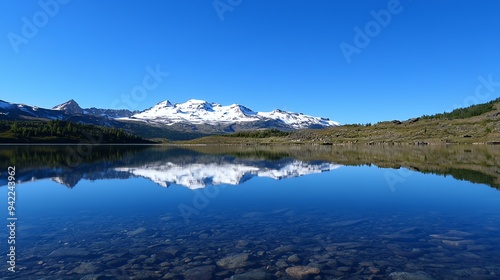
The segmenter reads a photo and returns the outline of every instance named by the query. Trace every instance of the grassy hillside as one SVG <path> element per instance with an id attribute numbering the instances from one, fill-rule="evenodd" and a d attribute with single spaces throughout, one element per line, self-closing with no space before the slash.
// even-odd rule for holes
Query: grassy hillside
<path id="1" fill-rule="evenodd" d="M 202 144 L 251 144 L 256 143 L 265 144 L 284 143 L 307 144 L 391 144 L 395 143 L 418 144 L 463 143 L 500 143 L 500 98 L 487 103 L 454 110 L 452 112 L 420 117 L 402 121 L 397 120 L 380 122 L 373 125 L 369 124 L 363 125 L 358 124 L 341 126 L 318 130 L 303 130 L 284 135 L 269 134 L 269 137 L 255 138 L 244 135 L 231 135 L 234 137 L 214 136 L 194 140 L 187 143 Z"/>
<path id="2" fill-rule="evenodd" d="M 63 121 L 55 120 L 53 121 L 0 121 L 0 143 L 82 143 L 82 142 L 95 144 L 116 143 L 154 143 L 123 131 L 122 129 L 117 129 L 92 125 L 88 125 Z"/>
<path id="3" fill-rule="evenodd" d="M 483 114 L 494 111 L 496 109 L 495 104 L 498 104 L 500 101 L 500 97 L 487 103 L 472 105 L 468 107 L 464 108 L 460 108 L 456 109 L 451 112 L 446 112 L 441 114 L 437 114 L 429 116 L 425 115 L 421 117 L 424 119 L 446 119 L 450 120 L 455 119 L 464 119 L 482 115 Z"/>

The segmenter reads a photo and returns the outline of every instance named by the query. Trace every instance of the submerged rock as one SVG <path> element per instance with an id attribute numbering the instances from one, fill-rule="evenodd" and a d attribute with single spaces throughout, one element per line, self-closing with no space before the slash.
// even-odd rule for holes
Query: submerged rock
<path id="1" fill-rule="evenodd" d="M 60 248 L 53 251 L 48 255 L 51 257 L 85 257 L 91 254 L 86 250 L 81 248 Z"/>
<path id="2" fill-rule="evenodd" d="M 185 280 L 207 280 L 212 279 L 212 275 L 216 267 L 213 265 L 208 265 L 204 266 L 196 267 L 186 270 L 183 274 Z"/>
<path id="3" fill-rule="evenodd" d="M 276 267 L 280 268 L 284 268 L 289 266 L 287 262 L 283 260 L 278 260 L 275 264 Z"/>
<path id="4" fill-rule="evenodd" d="M 178 255 L 180 251 L 178 248 L 174 247 L 169 247 L 164 249 L 159 253 L 163 253 L 171 256 L 174 257 Z"/>
<path id="5" fill-rule="evenodd" d="M 371 265 L 368 269 L 370 273 L 374 274 L 378 274 L 380 273 L 380 269 L 376 267 L 372 266 Z"/>
<path id="6" fill-rule="evenodd" d="M 330 226 L 335 227 L 341 227 L 354 225 L 365 221 L 368 220 L 364 218 L 362 219 L 354 219 L 342 221 L 335 222 L 331 224 L 330 225 Z"/>
<path id="7" fill-rule="evenodd" d="M 288 275 L 293 278 L 298 279 L 305 279 L 311 275 L 315 275 L 320 274 L 320 269 L 314 267 L 302 266 L 293 266 L 295 267 L 290 267 L 285 270 Z"/>
<path id="8" fill-rule="evenodd" d="M 146 231 L 146 228 L 142 227 L 138 228 L 136 230 L 129 232 L 128 231 L 128 236 L 132 237 L 142 233 Z"/>
<path id="9" fill-rule="evenodd" d="M 95 264 L 91 263 L 83 262 L 85 263 L 82 263 L 78 266 L 69 272 L 72 274 L 74 273 L 79 274 L 91 274 L 96 272 L 100 269 Z"/>
<path id="10" fill-rule="evenodd" d="M 262 270 L 253 270 L 240 274 L 232 276 L 231 276 L 230 280 L 270 280 L 275 278 L 274 276 Z"/>
<path id="11" fill-rule="evenodd" d="M 294 245 L 284 245 L 286 246 L 282 246 L 275 248 L 272 252 L 272 253 L 277 254 L 281 254 L 296 251 L 298 247 Z"/>
<path id="12" fill-rule="evenodd" d="M 412 273 L 406 272 L 394 272 L 389 275 L 390 279 L 395 280 L 433 280 L 433 278 L 429 275 L 427 273 L 423 272 L 419 271 L 421 272 Z"/>
<path id="13" fill-rule="evenodd" d="M 454 247 L 461 247 L 467 245 L 474 245 L 475 242 L 472 240 L 445 240 L 447 239 L 441 241 L 446 245 L 448 245 Z"/>
<path id="14" fill-rule="evenodd" d="M 288 256 L 288 261 L 293 263 L 297 263 L 301 261 L 300 257 L 296 254 L 291 255 L 289 258 Z"/>
<path id="15" fill-rule="evenodd" d="M 114 279 L 110 276 L 108 276 L 97 274 L 92 274 L 90 275 L 86 275 L 79 279 L 82 280 L 109 280 Z"/>
<path id="16" fill-rule="evenodd" d="M 402 249 L 402 247 L 398 244 L 388 244 L 386 247 L 392 251 L 395 254 L 399 256 L 410 258 L 415 258 L 422 254 L 423 253 L 419 250 L 406 251 Z"/>
<path id="17" fill-rule="evenodd" d="M 249 255 L 245 253 L 240 253 L 242 254 L 239 254 L 227 256 L 217 261 L 217 265 L 226 269 L 233 269 L 245 267 L 249 265 L 248 259 Z"/>
<path id="18" fill-rule="evenodd" d="M 245 247 L 249 246 L 250 242 L 247 240 L 239 240 L 236 245 L 236 247 Z"/>

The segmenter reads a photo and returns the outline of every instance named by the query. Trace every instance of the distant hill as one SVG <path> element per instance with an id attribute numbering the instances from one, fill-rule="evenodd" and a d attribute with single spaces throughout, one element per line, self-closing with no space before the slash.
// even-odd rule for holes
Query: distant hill
<path id="1" fill-rule="evenodd" d="M 419 117 L 403 121 L 397 120 L 385 121 L 374 124 L 351 124 L 317 130 L 301 130 L 292 132 L 287 135 L 274 135 L 270 133 L 268 138 L 257 138 L 246 135 L 232 135 L 240 137 L 228 137 L 214 136 L 194 140 L 189 143 L 269 143 L 322 144 L 326 145 L 333 144 L 382 144 L 403 143 L 424 145 L 428 144 L 453 143 L 479 143 L 500 144 L 500 98 L 489 102 L 458 109 L 451 112 Z"/>

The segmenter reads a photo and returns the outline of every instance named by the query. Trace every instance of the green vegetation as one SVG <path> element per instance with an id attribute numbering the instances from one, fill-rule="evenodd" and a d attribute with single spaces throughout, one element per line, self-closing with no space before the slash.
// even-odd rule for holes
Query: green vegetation
<path id="1" fill-rule="evenodd" d="M 78 143 L 82 142 L 95 144 L 114 143 L 153 143 L 136 136 L 128 133 L 121 129 L 97 126 L 57 120 L 50 121 L 0 121 L 0 143 Z"/>
<path id="2" fill-rule="evenodd" d="M 265 129 L 267 130 L 247 131 L 242 131 L 230 134 L 229 134 L 223 136 L 230 137 L 253 138 L 263 138 L 278 137 L 282 137 L 290 135 L 290 132 L 287 132 L 281 131 L 277 129 Z"/>
<path id="3" fill-rule="evenodd" d="M 446 176 L 449 175 L 458 180 L 465 180 L 471 182 L 485 184 L 496 188 L 500 190 L 500 185 L 496 184 L 495 180 L 499 180 L 496 177 L 485 173 L 473 170 L 461 169 L 453 168 L 443 169 L 444 170 L 436 171 L 432 172 L 432 173 Z"/>
<path id="4" fill-rule="evenodd" d="M 494 100 L 487 103 L 474 105 L 464 108 L 460 108 L 456 109 L 451 112 L 447 112 L 439 114 L 432 115 L 430 116 L 426 115 L 422 116 L 422 119 L 446 119 L 450 120 L 457 119 L 464 119 L 473 117 L 481 115 L 485 113 L 493 111 L 495 108 L 494 104 L 497 102 L 500 102 L 500 97 Z"/>
<path id="5" fill-rule="evenodd" d="M 123 162 L 124 159 L 133 157 L 135 155 L 148 149 L 149 145 L 104 145 L 88 146 L 83 142 L 81 147 L 77 146 L 65 145 L 48 146 L 42 145 L 13 145 L 15 146 L 3 145 L 0 146 L 0 165 L 6 166 L 11 165 L 16 165 L 23 166 L 24 170 L 38 169 L 42 167 L 52 167 L 56 168 L 63 167 L 67 168 L 72 167 L 70 162 L 75 156 L 78 157 L 79 166 L 83 168 L 90 166 L 92 164 L 98 164 L 98 168 L 106 168 L 109 162 Z"/>
<path id="6" fill-rule="evenodd" d="M 453 112 L 411 119 L 403 121 L 398 120 L 386 121 L 373 124 L 350 124 L 318 130 L 309 129 L 280 134 L 276 133 L 263 138 L 257 137 L 260 132 L 248 132 L 231 134 L 230 137 L 214 136 L 197 139 L 187 142 L 191 144 L 244 144 L 248 145 L 257 144 L 309 144 L 330 145 L 363 144 L 373 145 L 378 144 L 415 144 L 419 145 L 436 144 L 446 144 L 455 143 L 462 144 L 481 143 L 496 144 L 500 143 L 500 98 L 490 102 L 455 110 Z"/>
<path id="7" fill-rule="evenodd" d="M 257 151 L 238 151 L 227 153 L 230 155 L 239 158 L 251 159 L 260 160 L 276 161 L 281 160 L 281 159 L 290 157 L 290 154 L 287 152 L 272 152 L 260 150 L 255 150 Z"/>
<path id="8" fill-rule="evenodd" d="M 210 135 L 208 134 L 195 131 L 178 131 L 170 129 L 163 127 L 157 127 L 140 123 L 134 122 L 125 122 L 122 126 L 123 129 L 128 132 L 133 132 L 134 135 L 137 135 L 146 139 L 156 139 L 164 141 L 178 141 L 194 139 Z"/>
<path id="9" fill-rule="evenodd" d="M 456 109 L 451 112 L 411 119 L 404 121 L 396 120 L 362 124 L 349 124 L 323 129 L 309 129 L 290 132 L 286 132 L 275 129 L 266 129 L 247 131 L 241 131 L 230 134 L 217 134 L 206 137 L 209 130 L 200 129 L 187 125 L 180 125 L 174 128 L 158 127 L 143 123 L 133 122 L 120 123 L 119 129 L 92 125 L 86 125 L 73 122 L 33 120 L 29 121 L 0 121 L 0 143 L 78 143 L 83 141 L 101 143 L 153 143 L 142 138 L 148 139 L 159 142 L 184 141 L 189 144 L 309 144 L 331 145 L 338 144 L 417 144 L 421 145 L 459 143 L 463 144 L 476 143 L 485 143 L 498 144 L 500 140 L 500 97 L 487 103 L 470 106 L 466 108 Z"/>

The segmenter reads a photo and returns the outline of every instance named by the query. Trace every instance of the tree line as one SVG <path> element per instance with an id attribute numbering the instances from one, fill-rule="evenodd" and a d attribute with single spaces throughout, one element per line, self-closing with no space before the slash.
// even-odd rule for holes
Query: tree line
<path id="1" fill-rule="evenodd" d="M 119 129 L 108 127 L 97 126 L 58 120 L 53 120 L 49 121 L 0 121 L 0 138 L 3 138 L 4 140 L 13 139 L 17 142 L 41 142 L 45 141 L 52 142 L 77 142 L 84 141 L 88 142 L 94 140 L 95 144 L 104 143 L 144 143 L 148 141 Z"/>
<path id="2" fill-rule="evenodd" d="M 485 113 L 489 112 L 495 109 L 494 105 L 496 102 L 500 102 L 500 97 L 494 100 L 487 103 L 472 105 L 468 107 L 464 108 L 459 108 L 452 111 L 433 115 L 425 115 L 421 117 L 424 119 L 446 119 L 450 120 L 455 119 L 463 119 L 478 116 Z"/>
<path id="3" fill-rule="evenodd" d="M 265 129 L 267 130 L 246 131 L 242 131 L 230 134 L 224 136 L 231 137 L 235 137 L 254 138 L 261 138 L 278 137 L 282 137 L 290 135 L 290 132 L 287 132 L 281 131 L 277 129 Z"/>

